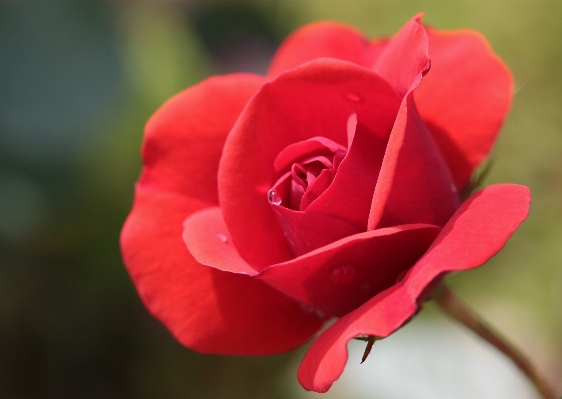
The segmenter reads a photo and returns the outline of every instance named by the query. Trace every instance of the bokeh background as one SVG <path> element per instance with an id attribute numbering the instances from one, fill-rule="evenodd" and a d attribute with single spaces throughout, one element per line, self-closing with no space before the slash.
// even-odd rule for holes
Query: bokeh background
<path id="1" fill-rule="evenodd" d="M 426 11 L 425 22 L 445 30 L 466 27 L 481 31 L 511 68 L 517 84 L 513 106 L 492 157 L 492 169 L 485 183 L 512 182 L 530 186 L 533 196 L 531 215 L 502 251 L 483 268 L 449 277 L 450 284 L 464 300 L 521 347 L 562 394 L 562 23 L 562 1 L 371 1 L 367 0 L 169 1 L 0 1 L 0 398 L 307 398 L 319 395 L 302 391 L 294 376 L 305 349 L 267 359 L 201 355 L 180 346 L 141 304 L 123 266 L 118 245 L 119 230 L 131 206 L 134 183 L 140 171 L 139 151 L 144 122 L 168 97 L 210 75 L 236 71 L 265 72 L 271 55 L 284 36 L 300 25 L 318 19 L 339 20 L 356 26 L 371 37 L 392 35 L 418 11 Z M 359 368 L 362 344 L 352 343 L 350 365 L 328 398 L 530 398 L 537 397 L 518 373 L 493 350 L 447 320 L 430 304 L 417 320 L 388 339 L 376 344 L 370 359 Z"/>

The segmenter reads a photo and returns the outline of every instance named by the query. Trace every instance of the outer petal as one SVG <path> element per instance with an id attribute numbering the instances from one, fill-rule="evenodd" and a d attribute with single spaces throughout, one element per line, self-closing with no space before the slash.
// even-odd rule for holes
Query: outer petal
<path id="1" fill-rule="evenodd" d="M 402 27 L 400 31 L 389 41 L 374 64 L 373 70 L 387 81 L 394 89 L 399 96 L 403 97 L 412 90 L 417 87 L 422 77 L 429 69 L 430 65 L 430 61 L 428 53 L 428 40 L 426 32 L 424 28 L 420 23 L 423 14 L 419 14 Z"/>
<path id="2" fill-rule="evenodd" d="M 420 24 L 421 14 L 407 23 L 392 39 L 381 54 L 375 65 L 374 70 L 389 81 L 399 95 L 404 97 L 389 139 L 371 204 L 367 227 L 371 229 L 406 223 L 428 223 L 442 226 L 459 206 L 459 198 L 448 167 L 418 113 L 411 94 L 429 68 L 428 39 L 425 30 Z"/>
<path id="3" fill-rule="evenodd" d="M 224 218 L 236 246 L 243 258 L 257 270 L 292 258 L 282 231 L 267 199 L 267 193 L 275 181 L 274 161 L 279 153 L 291 144 L 319 136 L 325 137 L 341 145 L 347 145 L 347 120 L 355 110 L 365 126 L 375 136 L 387 137 L 392 127 L 399 104 L 399 100 L 391 88 L 377 75 L 368 69 L 347 62 L 330 59 L 324 59 L 311 62 L 280 75 L 274 80 L 264 85 L 248 104 L 230 133 L 224 148 L 219 170 L 219 196 Z"/>
<path id="4" fill-rule="evenodd" d="M 317 58 L 334 58 L 351 62 L 362 66 L 371 67 L 374 63 L 376 58 L 386 43 L 384 40 L 370 42 L 366 40 L 360 32 L 351 27 L 341 24 L 330 22 L 317 22 L 305 26 L 292 33 L 282 44 L 276 53 L 269 68 L 268 76 L 275 76 L 284 71 Z"/>
<path id="5" fill-rule="evenodd" d="M 239 254 L 232 242 L 230 235 L 222 217 L 220 207 L 213 207 L 204 209 L 193 214 L 184 222 L 183 239 L 191 254 L 200 264 L 216 268 L 216 269 L 231 273 L 253 276 L 257 273 Z"/>
<path id="6" fill-rule="evenodd" d="M 407 270 L 418 260 L 431 244 L 441 229 L 437 226 L 425 225 L 404 225 L 390 228 L 374 230 L 347 237 L 287 262 L 271 266 L 263 270 L 256 278 L 261 279 L 287 295 L 309 305 L 327 315 L 341 316 L 351 311 L 378 293 L 395 284 L 398 276 Z"/>
<path id="7" fill-rule="evenodd" d="M 347 358 L 347 341 L 359 335 L 369 335 L 385 337 L 403 325 L 417 311 L 419 304 L 428 296 L 428 290 L 440 276 L 447 272 L 465 270 L 480 266 L 501 249 L 507 240 L 528 214 L 530 197 L 529 191 L 526 187 L 505 184 L 487 187 L 467 200 L 450 220 L 427 252 L 410 271 L 403 281 L 376 296 L 359 308 L 338 320 L 320 335 L 310 348 L 301 364 L 298 374 L 299 381 L 306 389 L 321 392 L 327 391 L 331 385 L 341 374 Z"/>
<path id="8" fill-rule="evenodd" d="M 409 223 L 425 223 L 443 226 L 459 206 L 460 200 L 450 172 L 440 152 L 417 111 L 410 93 L 403 101 L 390 137 L 374 193 L 368 224 L 369 229 Z"/>
<path id="9" fill-rule="evenodd" d="M 452 170 L 457 186 L 460 189 L 466 184 L 474 170 L 489 153 L 506 116 L 511 102 L 513 83 L 510 72 L 503 62 L 495 55 L 484 37 L 476 32 L 465 30 L 446 32 L 428 28 L 429 42 L 429 51 L 432 62 L 431 70 L 414 93 L 419 112 L 429 128 Z"/>
<path id="10" fill-rule="evenodd" d="M 233 74 L 225 76 L 213 77 L 172 97 L 151 117 L 146 126 L 142 154 L 144 166 L 140 182 L 141 185 L 148 185 L 198 198 L 211 204 L 218 204 L 217 187 L 217 174 L 219 161 L 226 137 L 248 100 L 265 81 L 263 77 L 246 74 Z"/>
<path id="11" fill-rule="evenodd" d="M 262 82 L 262 78 L 245 75 L 231 75 L 208 80 L 178 95 L 165 104 L 148 123 L 143 153 L 145 168 L 137 186 L 134 206 L 121 233 L 121 247 L 125 263 L 142 300 L 150 311 L 167 326 L 181 343 L 198 351 L 240 354 L 265 354 L 282 352 L 302 344 L 321 326 L 322 320 L 302 312 L 300 305 L 278 293 L 263 283 L 246 277 L 220 272 L 198 264 L 190 255 L 181 238 L 183 221 L 192 213 L 217 203 L 216 173 L 218 161 L 226 135 L 249 98 Z M 216 109 L 225 111 L 216 117 Z"/>

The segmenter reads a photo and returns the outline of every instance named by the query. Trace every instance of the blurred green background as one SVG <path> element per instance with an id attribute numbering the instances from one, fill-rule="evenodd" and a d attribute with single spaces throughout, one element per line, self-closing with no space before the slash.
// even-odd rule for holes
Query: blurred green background
<path id="1" fill-rule="evenodd" d="M 562 111 L 562 1 L 355 1 L 351 0 L 237 1 L 1 1 L 0 6 L 0 398 L 278 398 L 305 397 L 296 384 L 296 368 L 304 350 L 270 358 L 242 358 L 201 355 L 180 346 L 142 306 L 122 264 L 118 244 L 119 231 L 132 203 L 133 185 L 140 171 L 139 151 L 144 122 L 169 96 L 210 75 L 238 71 L 265 72 L 270 58 L 283 37 L 298 26 L 317 19 L 339 20 L 356 26 L 368 36 L 391 35 L 418 11 L 426 11 L 425 22 L 443 29 L 466 27 L 481 31 L 512 70 L 518 87 L 513 106 L 493 155 L 493 167 L 486 183 L 513 182 L 530 186 L 533 196 L 531 215 L 502 252 L 480 269 L 453 276 L 448 280 L 462 298 L 524 349 L 556 388 L 562 392 Z M 430 309 L 422 313 L 423 319 L 442 317 Z"/>

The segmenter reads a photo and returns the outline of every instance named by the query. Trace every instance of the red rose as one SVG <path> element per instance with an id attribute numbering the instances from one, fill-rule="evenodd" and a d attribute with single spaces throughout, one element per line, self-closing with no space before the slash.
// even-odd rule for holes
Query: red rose
<path id="1" fill-rule="evenodd" d="M 136 188 L 134 205 L 120 237 L 124 261 L 145 305 L 183 344 L 200 352 L 247 355 L 265 355 L 287 351 L 308 341 L 331 316 L 341 317 L 315 340 L 302 363 L 297 376 L 306 389 L 324 392 L 342 372 L 347 356 L 346 342 L 359 335 L 386 337 L 410 319 L 446 273 L 478 267 L 499 251 L 529 211 L 529 189 L 515 185 L 496 185 L 485 188 L 461 204 L 459 194 L 480 162 L 487 156 L 508 110 L 512 91 L 511 73 L 490 49 L 483 37 L 471 31 L 444 32 L 421 26 L 419 15 L 406 24 L 392 39 L 368 41 L 352 28 L 327 22 L 308 25 L 289 37 L 276 54 L 267 77 L 245 74 L 213 77 L 173 97 L 147 123 L 143 154 L 144 167 Z"/>

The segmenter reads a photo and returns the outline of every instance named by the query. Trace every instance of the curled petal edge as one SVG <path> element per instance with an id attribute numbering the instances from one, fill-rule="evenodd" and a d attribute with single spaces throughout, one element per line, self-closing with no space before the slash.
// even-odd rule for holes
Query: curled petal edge
<path id="1" fill-rule="evenodd" d="M 298 380 L 305 389 L 318 392 L 326 392 L 336 380 L 340 377 L 348 357 L 347 346 L 348 341 L 359 335 L 370 335 L 380 337 L 386 337 L 406 323 L 417 311 L 421 303 L 429 297 L 437 282 L 448 272 L 466 270 L 480 266 L 498 252 L 528 214 L 530 201 L 530 193 L 527 187 L 510 184 L 502 184 L 490 186 L 473 195 L 464 203 L 445 226 L 425 255 L 416 263 L 401 282 L 377 295 L 360 307 L 341 318 L 323 332 L 311 346 L 303 359 L 298 372 Z"/>

